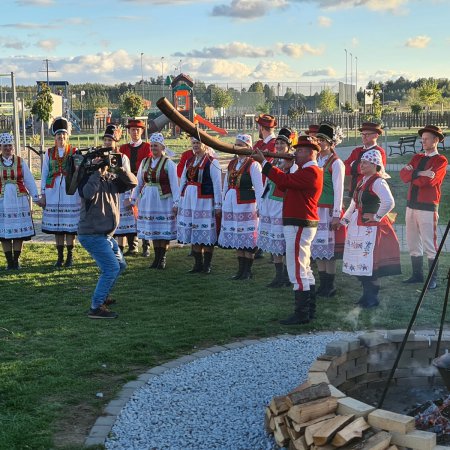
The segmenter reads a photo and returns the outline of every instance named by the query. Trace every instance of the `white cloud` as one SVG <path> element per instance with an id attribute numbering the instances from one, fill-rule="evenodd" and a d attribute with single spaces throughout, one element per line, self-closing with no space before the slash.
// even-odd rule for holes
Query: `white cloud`
<path id="1" fill-rule="evenodd" d="M 265 15 L 270 11 L 276 9 L 285 8 L 288 4 L 288 0 L 273 0 L 269 1 L 265 0 L 232 0 L 229 5 L 223 4 L 214 6 L 214 7 L 211 13 L 212 16 L 222 16 L 240 19 L 253 19 L 261 17 Z"/>
<path id="2" fill-rule="evenodd" d="M 201 50 L 193 50 L 185 53 L 179 52 L 171 55 L 177 57 L 212 58 L 217 58 L 228 59 L 237 57 L 256 58 L 270 57 L 273 56 L 273 51 L 269 49 L 260 47 L 255 47 L 246 43 L 240 42 L 233 42 L 228 44 L 205 48 Z"/>
<path id="3" fill-rule="evenodd" d="M 16 0 L 15 3 L 19 6 L 36 6 L 40 7 L 42 6 L 46 7 L 51 6 L 55 4 L 55 0 Z"/>
<path id="4" fill-rule="evenodd" d="M 4 48 L 9 49 L 21 50 L 28 46 L 28 43 L 25 41 L 21 41 L 16 39 L 4 37 L 0 37 L 0 47 Z"/>
<path id="5" fill-rule="evenodd" d="M 424 35 L 420 35 L 415 37 L 414 37 L 407 40 L 405 44 L 406 47 L 415 48 L 426 48 L 432 39 L 428 36 Z"/>
<path id="6" fill-rule="evenodd" d="M 318 22 L 319 26 L 324 27 L 330 27 L 332 23 L 332 20 L 328 17 L 323 16 L 319 16 L 318 18 Z"/>
<path id="7" fill-rule="evenodd" d="M 355 37 L 353 37 L 351 41 L 352 48 L 353 47 L 357 47 L 359 44 L 359 39 Z"/>
<path id="8" fill-rule="evenodd" d="M 286 63 L 277 61 L 262 61 L 255 68 L 251 74 L 251 77 L 257 80 L 261 80 L 268 81 L 275 80 L 273 81 L 284 79 L 282 80 L 294 79 L 298 78 L 298 74 L 293 71 Z"/>
<path id="9" fill-rule="evenodd" d="M 7 28 L 28 29 L 44 29 L 42 28 L 49 29 L 53 29 L 60 28 L 60 26 L 53 25 L 42 23 L 22 22 L 18 22 L 20 23 L 14 23 L 4 24 L 0 26 Z"/>
<path id="10" fill-rule="evenodd" d="M 389 11 L 397 13 L 404 13 L 405 9 L 404 7 L 410 0 L 291 0 L 298 2 L 316 2 L 320 8 L 327 9 L 338 9 L 360 7 L 365 7 L 373 11 Z"/>
<path id="11" fill-rule="evenodd" d="M 330 67 L 329 68 L 323 69 L 311 70 L 303 73 L 302 76 L 309 77 L 323 76 L 334 77 L 336 76 L 336 70 Z"/>
<path id="12" fill-rule="evenodd" d="M 53 39 L 47 39 L 45 40 L 41 40 L 36 43 L 36 46 L 42 49 L 47 51 L 51 51 L 55 49 L 60 43 L 60 41 Z"/>
<path id="13" fill-rule="evenodd" d="M 305 53 L 316 56 L 322 54 L 324 50 L 323 48 L 315 48 L 307 43 L 303 44 L 289 43 L 284 44 L 280 43 L 276 45 L 278 46 L 279 51 L 289 56 L 294 58 L 298 58 L 302 57 Z"/>
<path id="14" fill-rule="evenodd" d="M 224 60 L 213 60 L 199 61 L 191 60 L 193 61 L 184 62 L 182 66 L 185 73 L 189 73 L 193 78 L 198 79 L 221 81 L 229 80 L 231 79 L 240 81 L 249 77 L 252 71 L 250 67 L 243 63 Z"/>

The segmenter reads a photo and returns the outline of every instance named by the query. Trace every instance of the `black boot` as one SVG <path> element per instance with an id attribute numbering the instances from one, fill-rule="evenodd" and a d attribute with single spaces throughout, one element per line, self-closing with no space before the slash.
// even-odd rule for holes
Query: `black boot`
<path id="1" fill-rule="evenodd" d="M 153 269 L 157 268 L 158 265 L 160 260 L 162 247 L 154 247 L 154 259 L 152 263 L 149 267 L 149 268 Z"/>
<path id="2" fill-rule="evenodd" d="M 294 314 L 288 318 L 278 322 L 283 325 L 293 325 L 306 324 L 310 322 L 310 313 L 309 309 L 310 293 L 309 291 L 294 291 L 295 305 Z"/>
<path id="3" fill-rule="evenodd" d="M 7 263 L 7 265 L 6 270 L 10 270 L 14 269 L 13 254 L 13 252 L 11 251 L 7 251 L 6 253 L 5 251 L 5 256 Z"/>
<path id="4" fill-rule="evenodd" d="M 326 272 L 324 271 L 318 271 L 319 278 L 320 284 L 319 288 L 317 289 L 316 293 L 318 296 L 322 296 L 324 291 L 328 290 L 327 289 L 327 281 Z"/>
<path id="5" fill-rule="evenodd" d="M 142 256 L 144 257 L 148 257 L 150 256 L 150 252 L 149 247 L 150 247 L 149 242 L 148 240 L 144 239 L 142 241 Z"/>
<path id="6" fill-rule="evenodd" d="M 128 246 L 128 250 L 126 254 L 128 256 L 134 256 L 138 255 L 139 251 L 138 250 L 138 239 L 136 234 L 135 233 L 131 233 L 126 235 Z"/>
<path id="7" fill-rule="evenodd" d="M 67 267 L 72 267 L 73 265 L 73 245 L 67 245 L 67 255 L 66 260 L 64 266 Z"/>
<path id="8" fill-rule="evenodd" d="M 423 283 L 424 281 L 423 270 L 423 256 L 411 256 L 412 269 L 412 273 L 410 278 L 406 280 L 403 281 L 403 283 Z"/>
<path id="9" fill-rule="evenodd" d="M 207 252 L 205 251 L 203 257 L 204 255 L 203 268 L 203 273 L 208 274 L 212 273 L 211 272 L 211 263 L 213 255 L 213 252 Z"/>
<path id="10" fill-rule="evenodd" d="M 262 249 L 258 248 L 255 253 L 255 255 L 254 259 L 260 259 L 264 258 L 263 251 Z"/>
<path id="11" fill-rule="evenodd" d="M 162 247 L 160 249 L 160 256 L 159 261 L 156 269 L 163 270 L 166 268 L 166 255 L 167 251 L 166 248 Z"/>
<path id="12" fill-rule="evenodd" d="M 62 245 L 57 245 L 56 247 L 57 249 L 58 257 L 56 262 L 54 266 L 58 268 L 62 267 L 64 262 L 64 246 Z"/>
<path id="13" fill-rule="evenodd" d="M 331 274 L 327 273 L 325 275 L 326 284 L 324 289 L 322 292 L 322 297 L 332 297 L 336 294 L 337 290 L 334 284 L 335 276 L 335 274 Z"/>
<path id="14" fill-rule="evenodd" d="M 369 277 L 363 277 L 366 278 L 363 282 L 363 288 L 364 292 L 362 301 L 359 303 L 362 308 L 367 309 L 373 308 L 379 306 L 378 292 L 379 294 L 380 286 L 376 282 Z"/>
<path id="15" fill-rule="evenodd" d="M 201 250 L 200 252 L 195 251 L 193 252 L 194 262 L 195 260 L 194 265 L 191 270 L 188 271 L 188 273 L 198 273 L 202 271 L 203 269 L 203 261 L 202 254 Z"/>
<path id="16" fill-rule="evenodd" d="M 13 257 L 13 269 L 18 270 L 21 268 L 20 263 L 19 265 L 20 254 L 21 256 L 21 251 L 18 251 L 14 250 Z"/>
<path id="17" fill-rule="evenodd" d="M 275 278 L 265 287 L 274 288 L 280 288 L 284 285 L 283 276 L 283 263 L 274 263 L 276 273 Z"/>
<path id="18" fill-rule="evenodd" d="M 245 280 L 252 279 L 253 275 L 251 271 L 252 266 L 254 261 L 253 258 L 245 258 L 244 263 L 244 269 L 242 275 L 240 279 L 243 280 Z"/>
<path id="19" fill-rule="evenodd" d="M 310 285 L 310 289 L 309 294 L 310 294 L 309 305 L 309 319 L 312 320 L 316 318 L 316 290 L 315 285 Z"/>
<path id="20" fill-rule="evenodd" d="M 432 290 L 437 288 L 437 280 L 438 268 L 438 264 L 437 262 L 433 273 L 431 276 L 430 281 L 428 286 L 428 290 Z M 435 259 L 428 259 L 428 265 L 430 271 L 434 260 Z"/>
<path id="21" fill-rule="evenodd" d="M 240 257 L 237 257 L 238 261 L 238 269 L 237 273 L 233 276 L 232 275 L 231 279 L 236 280 L 241 279 L 244 269 L 245 261 L 246 258 L 242 256 L 238 256 Z"/>

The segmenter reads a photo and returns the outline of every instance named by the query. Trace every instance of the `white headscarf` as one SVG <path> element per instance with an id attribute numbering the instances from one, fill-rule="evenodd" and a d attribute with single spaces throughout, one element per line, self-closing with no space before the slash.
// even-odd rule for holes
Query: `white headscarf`
<path id="1" fill-rule="evenodd" d="M 236 136 L 236 140 L 238 140 L 246 144 L 251 148 L 253 147 L 252 140 L 252 136 L 248 134 L 239 134 Z"/>
<path id="2" fill-rule="evenodd" d="M 166 148 L 164 137 L 161 133 L 153 133 L 150 137 L 150 142 L 153 143 L 158 143 L 162 145 L 167 156 L 172 157 L 176 154 L 175 153 L 167 147 Z"/>
<path id="3" fill-rule="evenodd" d="M 14 138 L 12 134 L 8 133 L 1 133 L 0 136 L 0 145 L 13 145 L 14 143 Z"/>
<path id="4" fill-rule="evenodd" d="M 385 167 L 384 167 L 381 154 L 379 150 L 378 150 L 373 149 L 366 152 L 362 155 L 361 160 L 363 160 L 369 162 L 373 164 L 381 167 L 381 170 L 379 172 L 380 176 L 385 179 L 390 178 L 391 178 L 385 171 Z"/>

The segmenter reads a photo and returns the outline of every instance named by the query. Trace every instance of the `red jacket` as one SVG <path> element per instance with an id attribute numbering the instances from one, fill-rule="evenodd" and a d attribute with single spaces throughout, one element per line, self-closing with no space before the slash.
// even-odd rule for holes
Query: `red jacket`
<path id="1" fill-rule="evenodd" d="M 408 165 L 413 166 L 413 170 L 401 169 L 400 176 L 403 182 L 410 183 L 408 193 L 407 202 L 407 206 L 413 209 L 432 211 L 437 211 L 439 202 L 441 197 L 441 186 L 446 174 L 447 166 L 448 162 L 445 156 L 438 154 L 428 157 L 424 153 L 414 155 Z M 424 170 L 432 170 L 435 174 L 434 178 L 430 178 L 426 176 L 418 176 L 417 172 Z"/>
<path id="2" fill-rule="evenodd" d="M 188 160 L 194 156 L 194 153 L 192 149 L 189 149 L 182 153 L 180 160 L 177 166 L 177 174 L 178 178 L 181 178 L 184 169 Z"/>
<path id="3" fill-rule="evenodd" d="M 132 147 L 129 143 L 121 145 L 119 149 L 119 152 L 126 155 L 130 161 L 130 166 L 131 172 L 136 176 L 142 160 L 148 157 L 152 157 L 151 147 L 149 143 L 144 142 L 138 147 Z"/>
<path id="4" fill-rule="evenodd" d="M 304 168 L 299 168 L 296 172 L 287 174 L 267 162 L 263 166 L 262 173 L 275 183 L 280 190 L 285 191 L 285 196 L 283 204 L 283 225 L 290 225 L 306 227 L 317 227 L 319 219 L 318 210 L 318 201 L 322 192 L 323 178 L 323 171 L 316 164 L 308 166 Z"/>
<path id="5" fill-rule="evenodd" d="M 352 177 L 350 185 L 350 196 L 352 196 L 355 188 L 358 183 L 362 178 L 359 165 L 362 156 L 366 151 L 371 150 L 377 150 L 381 153 L 383 165 L 386 166 L 387 161 L 386 154 L 385 150 L 381 147 L 377 145 L 365 150 L 362 146 L 354 149 L 348 158 L 344 161 L 345 169 L 345 174 Z"/>
<path id="6" fill-rule="evenodd" d="M 258 149 L 262 151 L 266 151 L 274 153 L 275 151 L 275 143 L 276 139 L 274 136 L 269 142 L 265 143 L 264 144 L 264 140 L 260 139 L 254 144 L 253 149 Z"/>

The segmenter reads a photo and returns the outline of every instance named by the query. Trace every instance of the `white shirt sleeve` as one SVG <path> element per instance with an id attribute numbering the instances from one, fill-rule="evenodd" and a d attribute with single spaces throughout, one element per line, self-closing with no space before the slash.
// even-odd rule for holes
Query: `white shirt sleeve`
<path id="1" fill-rule="evenodd" d="M 261 165 L 257 162 L 253 162 L 251 165 L 250 170 L 250 174 L 252 181 L 253 186 L 255 191 L 255 195 L 258 209 L 260 208 L 261 197 L 263 193 L 263 186 L 261 169 Z"/>
<path id="2" fill-rule="evenodd" d="M 223 185 L 222 197 L 222 201 L 226 200 L 225 199 L 226 194 L 228 190 L 228 169 L 225 174 Z"/>
<path id="3" fill-rule="evenodd" d="M 21 160 L 23 176 L 24 184 L 33 200 L 38 200 L 39 196 L 38 191 L 35 180 L 25 160 L 23 159 Z"/>
<path id="4" fill-rule="evenodd" d="M 348 224 L 350 221 L 350 219 L 355 210 L 356 206 L 356 205 L 353 199 L 352 199 L 350 204 L 346 211 L 341 220 L 341 223 Z"/>
<path id="5" fill-rule="evenodd" d="M 173 202 L 174 206 L 178 207 L 179 198 L 180 194 L 180 188 L 178 182 L 178 178 L 176 170 L 176 166 L 174 162 L 172 160 L 168 160 L 166 166 L 169 179 L 169 182 L 172 194 Z"/>
<path id="6" fill-rule="evenodd" d="M 338 159 L 332 164 L 332 179 L 334 195 L 333 216 L 339 218 L 341 214 L 343 202 L 344 185 L 345 171 L 345 166 L 342 160 Z"/>
<path id="7" fill-rule="evenodd" d="M 214 193 L 214 209 L 220 209 L 222 204 L 222 172 L 219 161 L 213 158 L 210 167 L 210 173 L 213 185 Z"/>
<path id="8" fill-rule="evenodd" d="M 147 158 L 144 158 L 141 163 L 137 174 L 138 185 L 134 188 L 132 192 L 131 199 L 133 203 L 136 203 L 137 199 L 139 196 L 142 190 L 144 185 L 143 168 L 144 165 Z"/>
<path id="9" fill-rule="evenodd" d="M 122 154 L 122 166 L 125 170 L 129 172 L 131 170 L 130 167 L 130 163 L 129 159 L 126 155 Z M 133 189 L 126 191 L 123 198 L 126 200 L 128 200 L 130 199 L 132 195 Z"/>
<path id="10" fill-rule="evenodd" d="M 49 160 L 48 151 L 46 151 L 44 155 L 43 160 L 41 175 L 41 193 L 45 195 L 45 190 L 46 182 L 49 172 Z"/>
<path id="11" fill-rule="evenodd" d="M 389 186 L 385 180 L 380 178 L 373 183 L 372 188 L 373 192 L 380 198 L 380 205 L 378 210 L 376 213 L 376 220 L 378 221 L 391 211 L 395 207 L 395 202 L 391 192 Z"/>

